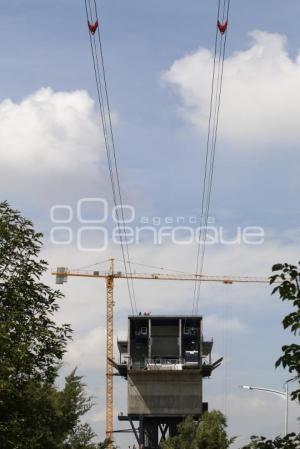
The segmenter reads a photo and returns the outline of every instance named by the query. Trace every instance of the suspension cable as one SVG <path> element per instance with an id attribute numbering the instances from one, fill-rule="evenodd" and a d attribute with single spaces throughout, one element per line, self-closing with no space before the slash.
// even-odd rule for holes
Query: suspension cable
<path id="1" fill-rule="evenodd" d="M 90 43 L 97 93 L 98 104 L 100 112 L 104 141 L 108 165 L 114 205 L 121 248 L 124 267 L 126 275 L 127 286 L 130 303 L 133 315 L 137 314 L 137 309 L 129 252 L 126 229 L 125 225 L 123 199 L 121 192 L 119 172 L 117 161 L 114 136 L 111 117 L 111 113 L 103 54 L 100 31 L 98 25 L 97 32 L 98 39 L 94 38 L 94 33 L 89 32 Z M 85 0 L 86 17 L 88 22 L 95 17 L 99 25 L 99 19 L 96 1 L 93 0 L 94 15 L 91 5 L 91 0 Z M 120 207 L 121 213 L 119 211 Z"/>
<path id="2" fill-rule="evenodd" d="M 211 88 L 210 100 L 209 113 L 208 128 L 206 146 L 205 163 L 203 183 L 202 190 L 201 209 L 200 218 L 200 229 L 198 246 L 197 251 L 196 265 L 195 274 L 197 274 L 199 270 L 199 263 L 200 251 L 201 245 L 200 245 L 202 233 L 202 226 L 204 209 L 205 201 L 206 190 L 207 170 L 209 154 L 210 145 L 211 125 L 212 114 L 214 94 L 215 76 L 216 61 L 218 38 L 218 28 L 216 27 L 215 39 L 212 77 Z M 196 280 L 194 284 L 193 295 L 193 302 L 192 313 L 194 313 L 196 297 L 197 297 L 197 283 Z M 217 21 L 219 17 L 220 11 L 220 0 L 218 0 L 217 17 Z"/>
<path id="3" fill-rule="evenodd" d="M 201 208 L 201 216 L 199 237 L 196 264 L 196 274 L 201 275 L 203 271 L 207 234 L 207 229 L 212 189 L 216 147 L 221 99 L 223 80 L 224 62 L 225 58 L 227 34 L 227 30 L 222 34 L 217 27 L 216 31 L 214 57 L 210 101 L 209 116 L 205 163 L 205 171 L 204 175 Z M 221 2 L 218 0 L 217 19 L 217 23 L 221 18 L 223 23 L 225 19 L 228 24 L 230 0 L 223 0 L 223 6 L 221 9 Z M 193 298 L 193 304 L 192 313 L 197 315 L 201 291 L 201 281 L 194 283 Z"/>
<path id="4" fill-rule="evenodd" d="M 115 141 L 112 124 L 111 115 L 111 111 L 108 93 L 106 78 L 106 73 L 105 69 L 103 53 L 101 37 L 100 31 L 100 27 L 98 27 L 97 32 L 100 52 L 102 69 L 103 71 L 103 76 L 105 92 L 108 114 L 110 134 L 111 138 L 113 154 L 115 168 L 117 181 L 118 191 L 121 208 L 121 213 L 123 226 L 123 230 L 125 235 L 125 247 L 126 251 L 129 270 L 131 277 L 131 287 L 133 296 L 133 300 L 136 309 L 136 302 L 135 293 L 132 276 L 132 270 L 127 239 L 124 215 L 123 204 L 123 199 L 121 190 L 120 185 L 120 180 L 117 160 L 115 146 Z M 99 23 L 98 11 L 97 7 L 96 0 L 94 0 L 94 4 L 96 17 Z"/>

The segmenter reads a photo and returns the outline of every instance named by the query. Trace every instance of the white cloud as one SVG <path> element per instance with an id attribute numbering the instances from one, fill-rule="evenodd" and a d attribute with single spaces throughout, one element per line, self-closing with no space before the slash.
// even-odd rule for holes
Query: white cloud
<path id="1" fill-rule="evenodd" d="M 78 198 L 94 196 L 107 198 L 110 191 L 108 177 L 106 179 L 105 154 L 102 132 L 99 125 L 98 117 L 93 101 L 86 91 L 55 92 L 50 88 L 42 88 L 17 103 L 7 99 L 0 103 L 0 187 L 3 197 L 20 209 L 19 202 L 24 208 L 24 203 L 30 207 L 39 205 L 39 211 L 48 212 L 50 204 L 71 204 Z"/>
<path id="2" fill-rule="evenodd" d="M 42 226 L 44 232 L 49 222 L 50 209 L 52 205 L 68 205 L 73 208 L 75 221 L 78 200 L 84 198 L 102 198 L 111 203 L 112 197 L 100 116 L 93 100 L 86 91 L 81 90 L 66 92 L 54 91 L 50 88 L 42 88 L 18 102 L 13 102 L 10 98 L 0 102 L 0 187 L 3 199 L 7 199 L 12 206 L 23 210 L 37 208 L 39 216 L 43 221 Z M 143 201 L 142 193 L 132 185 L 132 179 L 119 167 L 124 202 L 138 204 Z M 117 111 L 111 110 L 114 129 L 119 126 L 120 120 Z"/>
<path id="3" fill-rule="evenodd" d="M 62 92 L 55 92 L 49 88 L 43 88 L 23 99 L 20 103 L 15 103 L 9 99 L 4 100 L 0 105 L 0 118 L 1 122 L 0 135 L 1 146 L 0 155 L 2 169 L 13 169 L 21 172 L 25 171 L 33 175 L 37 173 L 68 173 L 89 167 L 99 160 L 99 152 L 102 152 L 99 129 L 97 125 L 92 100 L 86 91 Z"/>
<path id="4" fill-rule="evenodd" d="M 294 60 L 289 56 L 286 49 L 287 43 L 286 38 L 279 34 L 273 34 L 261 31 L 254 31 L 250 33 L 251 45 L 247 50 L 234 53 L 225 59 L 222 99 L 221 116 L 219 136 L 233 145 L 251 148 L 251 151 L 260 150 L 267 144 L 297 144 L 300 137 L 300 129 L 298 123 L 300 111 L 300 56 Z M 182 112 L 187 120 L 203 132 L 207 131 L 211 81 L 212 73 L 213 55 L 209 50 L 202 48 L 196 52 L 188 55 L 174 62 L 170 69 L 163 76 L 164 80 L 176 89 L 182 101 Z"/>

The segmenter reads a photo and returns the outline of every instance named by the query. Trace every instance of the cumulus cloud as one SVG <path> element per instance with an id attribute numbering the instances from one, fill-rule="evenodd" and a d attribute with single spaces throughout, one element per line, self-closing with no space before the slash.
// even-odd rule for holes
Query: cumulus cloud
<path id="1" fill-rule="evenodd" d="M 235 146 L 251 147 L 252 152 L 257 148 L 261 151 L 263 146 L 269 144 L 296 144 L 300 137 L 300 129 L 298 123 L 298 119 L 300 112 L 300 57 L 293 59 L 287 54 L 287 41 L 285 36 L 256 30 L 250 33 L 251 42 L 249 48 L 243 51 L 236 52 L 225 60 L 222 100 L 221 117 L 219 136 Z M 163 76 L 164 80 L 176 90 L 181 100 L 181 111 L 186 119 L 204 133 L 207 130 L 213 58 L 213 54 L 207 49 L 203 48 L 174 62 L 170 68 Z"/>
<path id="2" fill-rule="evenodd" d="M 86 91 L 56 92 L 49 88 L 42 88 L 17 103 L 8 98 L 0 103 L 0 185 L 2 196 L 17 206 L 20 202 L 31 207 L 41 204 L 48 211 L 50 204 L 68 204 L 77 198 L 93 196 L 108 198 L 109 186 L 106 176 L 106 169 L 104 156 L 105 152 L 102 135 L 93 101 Z"/>
<path id="3" fill-rule="evenodd" d="M 26 171 L 31 174 L 40 173 L 67 172 L 77 171 L 94 163 L 99 159 L 99 150 L 102 154 L 99 129 L 97 125 L 92 100 L 86 91 L 62 92 L 55 92 L 49 88 L 43 88 L 23 99 L 20 103 L 15 103 L 9 99 L 4 100 L 0 105 L 0 118 L 1 122 L 0 135 L 1 146 L 0 150 L 1 166 L 6 169 L 12 169 L 22 172 Z"/>

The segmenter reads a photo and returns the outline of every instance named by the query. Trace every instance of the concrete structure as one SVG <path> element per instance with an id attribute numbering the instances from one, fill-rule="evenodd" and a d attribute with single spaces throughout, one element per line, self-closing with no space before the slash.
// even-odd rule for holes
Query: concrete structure
<path id="1" fill-rule="evenodd" d="M 167 436 L 171 436 L 176 434 L 178 424 L 188 416 L 193 416 L 195 420 L 200 419 L 201 415 L 207 408 L 207 404 L 203 403 L 202 386 L 203 377 L 209 377 L 212 371 L 221 363 L 221 359 L 214 363 L 211 362 L 212 341 L 205 341 L 202 334 L 202 316 L 159 316 L 141 315 L 139 316 L 130 316 L 128 320 L 128 341 L 117 341 L 120 355 L 119 364 L 111 361 L 121 376 L 128 380 L 128 408 L 126 416 L 120 414 L 119 419 L 123 421 L 129 421 L 137 439 L 138 445 L 147 449 L 157 449 L 161 440 Z M 135 420 L 139 422 L 138 429 L 134 424 Z"/>

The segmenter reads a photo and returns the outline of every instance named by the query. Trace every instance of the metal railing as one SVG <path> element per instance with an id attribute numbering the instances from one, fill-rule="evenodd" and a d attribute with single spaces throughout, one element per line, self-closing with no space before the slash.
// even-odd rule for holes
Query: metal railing
<path id="1" fill-rule="evenodd" d="M 135 361 L 130 364 L 132 369 L 151 370 L 181 370 L 185 363 L 185 360 L 181 358 L 168 359 L 162 358 L 158 359 L 147 358 L 143 361 Z"/>
<path id="2" fill-rule="evenodd" d="M 128 364 L 131 369 L 152 370 L 168 369 L 173 370 L 180 369 L 185 366 L 193 364 L 197 364 L 197 361 L 189 360 L 184 359 L 186 358 L 175 358 L 171 359 L 167 358 L 146 358 L 141 361 L 132 361 L 132 359 L 128 360 Z M 202 364 L 210 364 L 210 356 L 201 356 Z"/>

